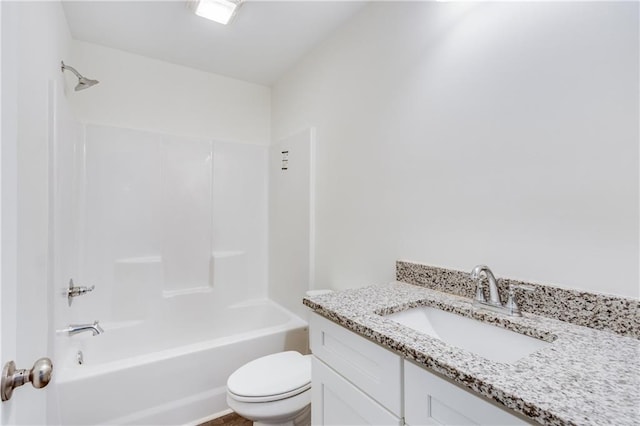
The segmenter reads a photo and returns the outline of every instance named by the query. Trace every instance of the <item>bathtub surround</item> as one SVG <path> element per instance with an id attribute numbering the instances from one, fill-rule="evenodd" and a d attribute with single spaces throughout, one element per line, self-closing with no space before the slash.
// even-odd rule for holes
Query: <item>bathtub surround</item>
<path id="1" fill-rule="evenodd" d="M 316 283 L 339 290 L 394 280 L 393 262 L 398 259 L 420 259 L 462 270 L 481 262 L 490 265 L 500 274 L 526 281 L 555 283 L 581 291 L 639 298 L 639 211 L 639 6 L 638 2 L 373 2 L 292 68 L 272 88 L 272 140 L 278 140 L 310 123 L 317 127 L 317 206 Z"/>
<path id="2" fill-rule="evenodd" d="M 56 298 L 54 327 L 61 330 L 71 324 L 99 320 L 106 333 L 96 336 L 55 336 L 56 384 L 60 424 L 183 424 L 226 409 L 225 386 L 227 375 L 255 357 L 289 349 L 306 350 L 306 323 L 267 300 L 267 146 L 233 143 L 76 122 L 70 127 L 79 131 L 67 134 L 55 151 L 58 190 L 54 201 L 62 220 L 54 226 L 64 246 L 55 248 L 58 256 L 57 282 L 68 282 L 70 273 L 76 283 L 96 286 L 94 291 L 76 299 L 71 307 L 63 297 Z M 83 351 L 84 364 L 75 362 L 78 351 Z M 127 382 L 127 392 L 118 392 L 121 383 Z M 166 383 L 179 383 L 166 393 Z M 131 394 L 146 396 L 142 399 L 131 398 Z"/>
<path id="3" fill-rule="evenodd" d="M 506 301 L 509 285 L 527 285 L 536 288 L 533 292 L 517 292 L 517 303 L 522 311 L 579 325 L 635 338 L 640 338 L 640 300 L 604 294 L 584 292 L 553 286 L 504 278 L 500 278 L 500 272 L 496 272 L 501 300 Z M 472 299 L 476 291 L 476 284 L 470 277 L 469 271 L 461 271 L 405 261 L 396 261 L 396 280 Z"/>
<path id="4" fill-rule="evenodd" d="M 303 302 L 317 313 L 439 374 L 536 422 L 547 425 L 636 425 L 640 420 L 640 395 L 637 391 L 640 385 L 640 340 L 527 313 L 520 317 L 510 317 L 485 311 L 479 312 L 473 309 L 470 299 L 411 284 L 395 282 L 389 284 L 346 290 L 329 295 L 306 297 Z M 530 335 L 545 336 L 553 343 L 513 363 L 495 362 L 465 350 L 457 348 L 381 316 L 418 306 L 432 306 Z"/>
<path id="5" fill-rule="evenodd" d="M 59 329 L 67 323 L 98 319 L 103 323 L 148 320 L 162 315 L 163 307 L 184 304 L 179 299 L 194 294 L 210 295 L 215 303 L 208 308 L 221 308 L 252 298 L 266 298 L 267 278 L 267 188 L 265 183 L 268 148 L 259 145 L 237 144 L 95 125 L 86 125 L 83 138 L 75 148 L 80 154 L 74 163 L 66 157 L 68 164 L 58 164 L 58 170 L 76 169 L 76 181 L 67 184 L 79 190 L 66 200 L 67 210 L 77 218 L 72 228 L 66 230 L 69 241 L 77 238 L 76 251 L 64 254 L 76 260 L 75 281 L 97 286 L 91 294 L 77 300 L 71 308 L 62 305 L 57 320 Z"/>
<path id="6" fill-rule="evenodd" d="M 310 128 L 295 133 L 273 145 L 269 150 L 269 297 L 302 318 L 306 318 L 306 310 L 299 302 L 304 293 L 313 287 L 315 254 L 315 128 Z M 288 156 L 287 170 L 283 170 L 282 164 L 283 152 Z"/>

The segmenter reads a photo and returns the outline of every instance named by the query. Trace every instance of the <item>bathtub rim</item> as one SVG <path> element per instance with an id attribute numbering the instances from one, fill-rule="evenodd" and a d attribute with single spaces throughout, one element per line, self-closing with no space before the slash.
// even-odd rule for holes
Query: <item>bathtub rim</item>
<path id="1" fill-rule="evenodd" d="M 268 305 L 287 315 L 288 320 L 284 323 L 232 335 L 192 343 L 154 352 L 142 354 L 97 364 L 87 364 L 79 365 L 71 361 L 74 357 L 71 348 L 59 363 L 58 372 L 55 378 L 56 385 L 62 385 L 75 381 L 111 373 L 123 369 L 133 368 L 150 363 L 162 361 L 192 353 L 205 351 L 214 347 L 232 345 L 236 343 L 254 338 L 283 332 L 308 327 L 308 322 L 270 299 L 252 299 L 228 306 L 229 309 L 263 305 Z"/>

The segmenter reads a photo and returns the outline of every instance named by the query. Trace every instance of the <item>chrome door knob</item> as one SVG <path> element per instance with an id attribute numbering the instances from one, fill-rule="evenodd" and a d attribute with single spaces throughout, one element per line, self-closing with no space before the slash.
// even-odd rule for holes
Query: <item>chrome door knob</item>
<path id="1" fill-rule="evenodd" d="M 44 387 L 50 382 L 53 368 L 52 361 L 48 358 L 39 358 L 34 364 L 31 370 L 24 369 L 16 370 L 14 361 L 10 361 L 5 364 L 2 373 L 0 388 L 0 394 L 2 401 L 6 401 L 10 399 L 14 389 L 26 383 L 31 382 L 34 387 L 39 389 Z"/>

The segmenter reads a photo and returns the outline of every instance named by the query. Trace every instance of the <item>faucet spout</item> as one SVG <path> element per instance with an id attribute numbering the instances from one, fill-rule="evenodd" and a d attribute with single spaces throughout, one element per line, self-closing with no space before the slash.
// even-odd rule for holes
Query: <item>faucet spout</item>
<path id="1" fill-rule="evenodd" d="M 494 275 L 488 266 L 484 265 L 476 265 L 471 272 L 470 277 L 474 280 L 480 285 L 481 276 L 482 272 L 487 278 L 489 285 L 489 304 L 497 306 L 503 306 L 498 292 L 497 283 Z"/>
<path id="2" fill-rule="evenodd" d="M 470 273 L 470 278 L 475 281 L 477 285 L 476 290 L 476 294 L 473 304 L 474 309 L 487 310 L 493 312 L 505 314 L 513 316 L 522 316 L 515 299 L 515 289 L 521 289 L 529 291 L 535 291 L 535 287 L 522 284 L 518 285 L 513 283 L 509 284 L 509 296 L 506 304 L 502 304 L 498 290 L 497 281 L 494 275 L 487 265 L 476 265 Z M 484 285 L 481 275 L 484 273 L 487 278 L 490 292 L 489 301 L 485 300 Z"/>
<path id="3" fill-rule="evenodd" d="M 59 333 L 66 333 L 70 336 L 85 332 L 91 331 L 93 336 L 95 336 L 104 333 L 104 329 L 100 326 L 97 320 L 92 324 L 81 324 L 69 325 L 67 329 L 58 330 Z"/>

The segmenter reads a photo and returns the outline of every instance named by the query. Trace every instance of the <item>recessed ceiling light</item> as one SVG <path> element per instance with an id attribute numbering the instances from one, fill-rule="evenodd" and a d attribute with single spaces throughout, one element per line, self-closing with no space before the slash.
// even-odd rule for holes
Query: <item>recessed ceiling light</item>
<path id="1" fill-rule="evenodd" d="M 189 2 L 189 6 L 194 10 L 195 14 L 202 17 L 225 25 L 228 24 L 235 15 L 238 8 L 242 0 L 193 0 Z"/>

